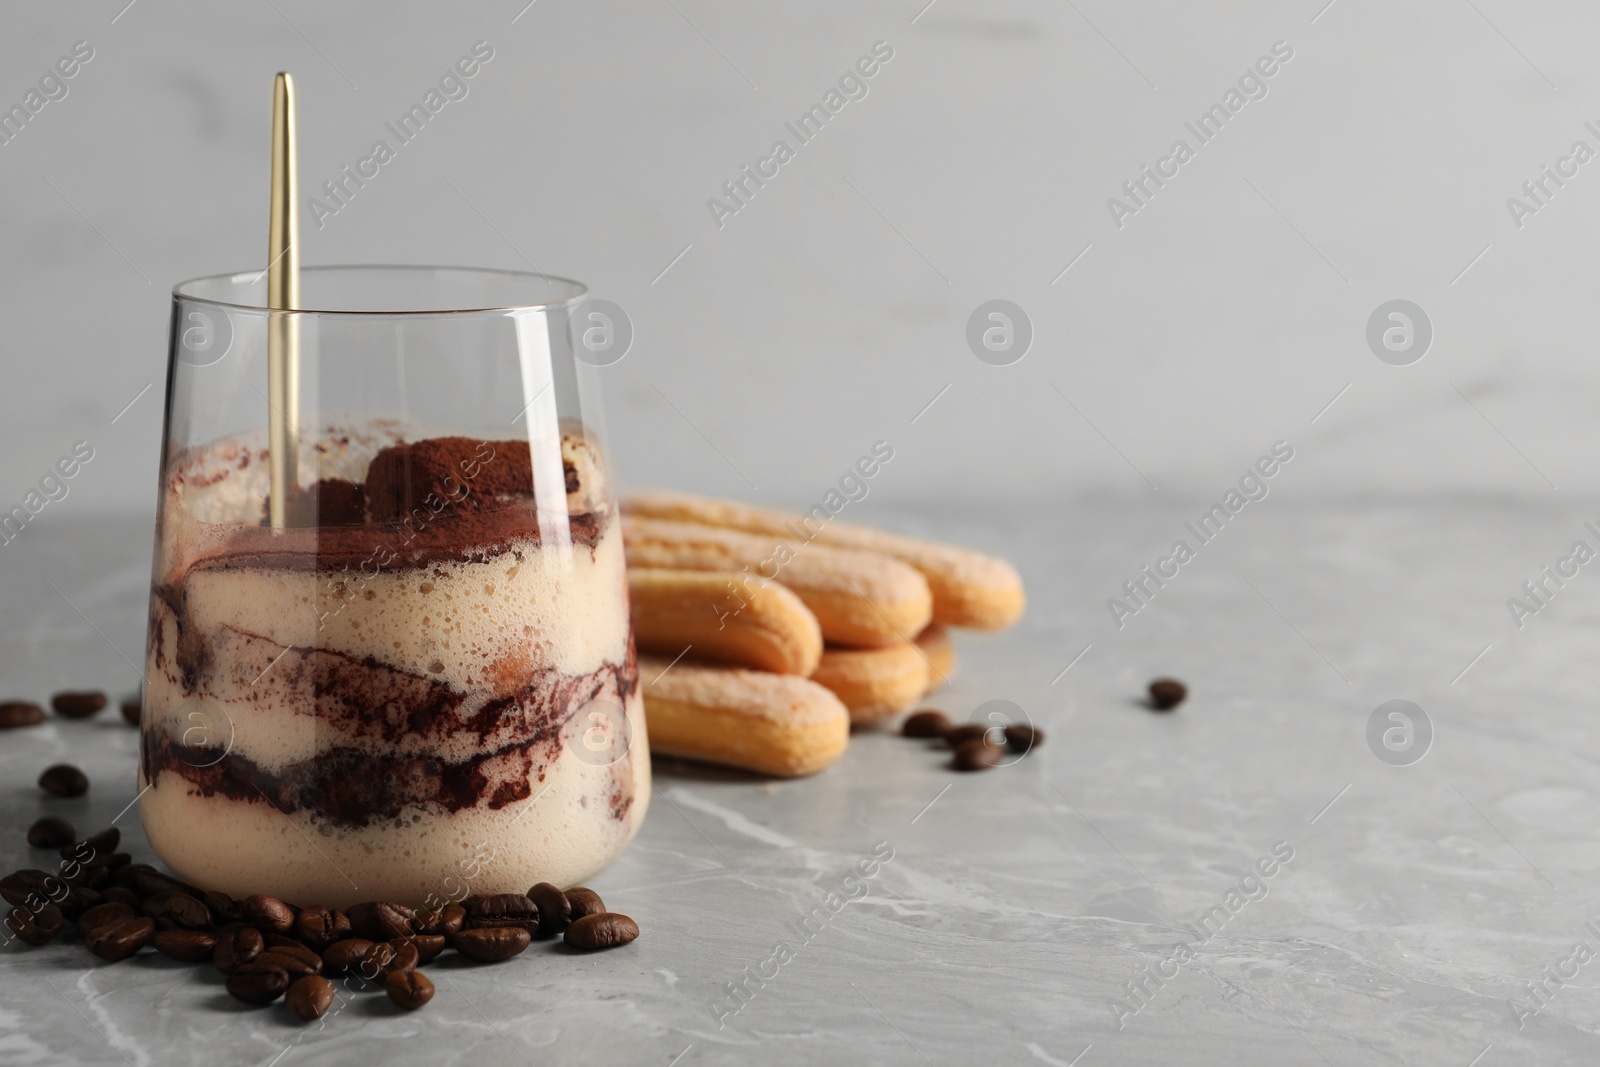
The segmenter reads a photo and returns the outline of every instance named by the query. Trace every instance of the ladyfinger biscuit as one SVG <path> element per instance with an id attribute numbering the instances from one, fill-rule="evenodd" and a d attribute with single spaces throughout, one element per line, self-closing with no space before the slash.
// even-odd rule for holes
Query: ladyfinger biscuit
<path id="1" fill-rule="evenodd" d="M 928 684 L 925 692 L 931 693 L 942 685 L 953 675 L 956 665 L 955 651 L 948 630 L 942 625 L 936 623 L 930 625 L 917 636 L 915 643 L 927 660 L 928 672 Z"/>
<path id="2" fill-rule="evenodd" d="M 928 688 L 929 675 L 928 662 L 921 650 L 910 641 L 874 649 L 826 649 L 811 679 L 833 692 L 848 709 L 852 725 L 867 725 L 895 715 L 916 703 Z"/>
<path id="3" fill-rule="evenodd" d="M 775 582 L 751 589 L 743 604 L 734 612 L 723 611 L 728 584 L 740 577 L 739 573 L 639 568 L 627 569 L 635 640 L 640 650 L 674 657 L 688 648 L 690 658 L 807 677 L 817 668 L 824 641 L 816 619 L 794 592 Z"/>
<path id="4" fill-rule="evenodd" d="M 806 679 L 757 671 L 701 666 L 640 657 L 639 667 L 651 752 L 705 761 L 772 775 L 795 776 L 816 773 L 834 762 L 848 746 L 850 721 L 846 708 L 830 691 Z"/>
<path id="5" fill-rule="evenodd" d="M 738 612 L 756 588 L 775 580 L 792 590 L 815 616 L 826 641 L 850 647 L 877 647 L 905 641 L 925 627 L 932 612 L 932 599 L 926 580 L 915 568 L 881 555 L 823 547 L 791 545 L 782 538 L 694 524 L 626 517 L 622 526 L 628 567 L 741 572 L 728 588 L 718 614 Z"/>
<path id="6" fill-rule="evenodd" d="M 831 521 L 831 517 L 821 505 L 800 516 L 723 501 L 664 491 L 635 492 L 624 504 L 624 511 L 637 517 L 697 523 L 787 538 L 797 546 L 809 542 L 835 548 L 882 553 L 917 568 L 927 580 L 933 595 L 933 619 L 941 624 L 996 631 L 1012 625 L 1023 613 L 1025 597 L 1020 577 L 1010 563 L 981 553 Z"/>

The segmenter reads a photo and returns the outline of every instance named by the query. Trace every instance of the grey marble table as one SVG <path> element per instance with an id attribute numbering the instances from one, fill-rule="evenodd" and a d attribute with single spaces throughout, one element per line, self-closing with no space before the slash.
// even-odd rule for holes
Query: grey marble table
<path id="1" fill-rule="evenodd" d="M 1012 633 L 960 638 L 961 672 L 935 702 L 963 718 L 989 699 L 1011 700 L 1049 734 L 1048 743 L 1011 767 L 957 777 L 936 752 L 887 734 L 858 735 L 838 765 L 811 780 L 770 782 L 658 760 L 653 805 L 635 844 L 593 884 L 645 931 L 632 947 L 590 958 L 543 947 L 497 968 L 437 966 L 439 994 L 427 1011 L 400 1016 L 380 998 L 354 1001 L 319 1028 L 231 1002 L 216 976 L 147 955 L 116 965 L 93 964 L 76 944 L 0 953 L 0 1062 L 7 1064 L 739 1064 L 897 1063 L 1479 1065 L 1593 1062 L 1600 1058 L 1600 890 L 1588 883 L 1600 858 L 1596 646 L 1600 628 L 1600 581 L 1580 571 L 1518 629 L 1505 601 L 1588 532 L 1575 508 L 1444 500 L 1310 505 L 1279 495 L 1251 506 L 1117 630 L 1105 600 L 1165 551 L 1200 505 L 1079 500 L 964 514 L 874 511 L 866 520 L 984 545 L 1018 560 L 1030 585 L 1030 613 Z M 0 689 L 35 699 L 67 685 L 130 690 L 142 635 L 149 527 L 141 520 L 79 516 L 63 508 L 0 550 Z M 133 801 L 134 732 L 109 715 L 5 734 L 0 760 L 0 863 L 30 863 L 21 828 L 48 807 L 32 782 L 42 764 L 66 757 L 84 766 L 96 784 L 86 799 L 52 805 L 88 829 L 104 824 Z M 1433 735 L 1426 758 L 1401 767 L 1380 759 L 1366 737 L 1373 709 L 1394 698 L 1423 708 Z M 1187 679 L 1194 695 L 1176 714 L 1157 715 L 1138 703 L 1144 681 L 1163 672 Z M 150 858 L 134 812 L 119 820 L 134 854 Z M 850 879 L 860 860 L 875 858 L 872 878 Z"/>

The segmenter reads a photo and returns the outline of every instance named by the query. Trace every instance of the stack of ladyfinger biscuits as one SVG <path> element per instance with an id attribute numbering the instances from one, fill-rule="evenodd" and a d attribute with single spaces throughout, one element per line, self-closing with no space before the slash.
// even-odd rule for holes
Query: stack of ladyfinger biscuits
<path id="1" fill-rule="evenodd" d="M 852 725 L 873 724 L 907 709 L 952 674 L 955 659 L 947 628 L 1003 629 L 1019 619 L 1025 603 L 1021 579 L 1010 564 L 972 551 L 842 524 L 820 515 L 799 516 L 683 494 L 653 491 L 636 493 L 623 503 L 625 541 L 635 635 L 641 654 L 641 678 L 652 751 L 780 775 L 804 775 L 826 768 L 844 752 Z"/>

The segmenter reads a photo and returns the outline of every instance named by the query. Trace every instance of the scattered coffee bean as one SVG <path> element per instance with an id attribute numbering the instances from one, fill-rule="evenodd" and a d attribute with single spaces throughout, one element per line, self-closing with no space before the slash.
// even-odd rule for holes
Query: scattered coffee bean
<path id="1" fill-rule="evenodd" d="M 29 898 L 38 898 L 31 903 L 40 903 L 47 899 L 55 899 L 65 894 L 68 887 L 64 881 L 48 872 L 37 869 L 22 869 L 0 879 L 0 897 L 8 903 L 18 906 L 31 906 Z"/>
<path id="2" fill-rule="evenodd" d="M 16 728 L 35 725 L 43 722 L 45 715 L 43 708 L 35 703 L 23 701 L 7 701 L 0 704 L 0 729 Z"/>
<path id="3" fill-rule="evenodd" d="M 571 920 L 575 922 L 582 917 L 606 913 L 606 909 L 599 895 L 592 890 L 584 887 L 576 887 L 566 892 L 571 909 Z"/>
<path id="4" fill-rule="evenodd" d="M 68 885 L 64 895 L 52 898 L 54 902 L 68 920 L 76 921 L 85 912 L 104 902 L 104 899 L 97 891 L 84 886 L 76 886 Z"/>
<path id="5" fill-rule="evenodd" d="M 329 1009 L 335 996 L 335 988 L 332 982 L 319 975 L 308 975 L 298 979 L 290 985 L 285 995 L 285 1004 L 292 1013 L 303 1020 L 311 1021 L 321 1018 Z"/>
<path id="6" fill-rule="evenodd" d="M 240 966 L 257 958 L 266 949 L 262 933 L 253 927 L 241 926 L 225 934 L 219 931 L 217 944 L 212 957 L 214 965 L 224 974 L 230 974 Z"/>
<path id="7" fill-rule="evenodd" d="M 537 936 L 539 925 L 540 913 L 536 904 L 527 895 L 512 893 L 497 894 L 480 894 L 467 897 L 462 902 L 471 925 L 476 928 L 515 926 L 524 928 L 533 936 Z"/>
<path id="8" fill-rule="evenodd" d="M 418 966 L 427 964 L 436 958 L 448 944 L 445 935 L 434 935 L 420 934 L 413 935 L 390 942 L 398 952 L 405 944 L 415 948 L 418 954 Z"/>
<path id="9" fill-rule="evenodd" d="M 385 991 L 390 1000 L 401 1008 L 408 1010 L 415 1010 L 425 1005 L 433 998 L 435 990 L 433 983 L 426 976 L 413 970 L 392 972 L 385 980 Z"/>
<path id="10" fill-rule="evenodd" d="M 159 952 L 173 959 L 189 963 L 199 963 L 212 958 L 217 942 L 216 936 L 208 932 L 196 930 L 161 930 L 152 936 L 151 945 Z"/>
<path id="11" fill-rule="evenodd" d="M 83 912 L 76 921 L 79 933 L 87 940 L 95 930 L 135 918 L 139 915 L 134 907 L 118 902 L 105 902 Z"/>
<path id="12" fill-rule="evenodd" d="M 242 923 L 242 918 L 239 909 L 239 902 L 234 900 L 226 894 L 215 891 L 209 891 L 204 894 L 203 900 L 212 913 L 214 923 L 220 926 L 235 923 Z"/>
<path id="13" fill-rule="evenodd" d="M 301 945 L 294 944 L 269 947 L 251 963 L 278 967 L 286 971 L 292 980 L 300 977 L 321 973 L 323 966 L 322 958 L 316 953 Z"/>
<path id="14" fill-rule="evenodd" d="M 108 961 L 117 961 L 132 955 L 149 942 L 155 932 L 155 922 L 146 916 L 125 919 L 105 926 L 96 927 L 90 936 L 86 937 L 86 946 L 93 955 Z"/>
<path id="15" fill-rule="evenodd" d="M 628 916 L 617 913 L 587 915 L 574 921 L 566 930 L 564 940 L 569 947 L 587 951 L 606 949 L 620 946 L 631 942 L 639 936 L 639 929 L 635 921 Z"/>
<path id="16" fill-rule="evenodd" d="M 293 934 L 312 950 L 320 952 L 335 942 L 353 936 L 347 915 L 342 911 L 321 906 L 312 906 L 302 910 L 296 919 Z"/>
<path id="17" fill-rule="evenodd" d="M 114 902 L 125 904 L 136 910 L 141 902 L 141 898 L 131 890 L 120 886 L 111 885 L 102 892 L 105 902 L 110 903 Z"/>
<path id="18" fill-rule="evenodd" d="M 238 909 L 241 918 L 264 932 L 287 934 L 293 928 L 296 916 L 293 908 L 279 899 L 263 894 L 256 894 L 240 900 Z"/>
<path id="19" fill-rule="evenodd" d="M 374 941 L 386 941 L 409 935 L 414 932 L 416 913 L 410 907 L 388 902 L 366 902 L 353 905 L 345 910 L 354 936 Z"/>
<path id="20" fill-rule="evenodd" d="M 1186 699 L 1187 690 L 1183 683 L 1169 678 L 1163 678 L 1151 682 L 1148 687 L 1151 706 L 1156 710 L 1165 711 L 1175 708 Z"/>
<path id="21" fill-rule="evenodd" d="M 106 707 L 108 702 L 105 693 L 97 691 L 65 691 L 54 694 L 51 699 L 51 705 L 56 714 L 71 719 L 85 719 L 93 716 Z"/>
<path id="22" fill-rule="evenodd" d="M 1042 744 L 1044 739 L 1044 733 L 1035 727 L 1017 724 L 1004 727 L 1004 734 L 1007 747 L 1014 753 L 1025 753 Z"/>
<path id="23" fill-rule="evenodd" d="M 280 934 L 270 931 L 261 931 L 267 950 L 278 948 L 299 948 L 306 947 L 299 940 L 291 935 Z"/>
<path id="24" fill-rule="evenodd" d="M 28 830 L 27 839 L 29 846 L 37 848 L 58 848 L 72 843 L 76 838 L 74 829 L 70 823 L 58 817 L 46 816 L 36 821 Z"/>
<path id="25" fill-rule="evenodd" d="M 420 952 L 416 945 L 404 940 L 387 943 L 392 955 L 380 971 L 385 975 L 415 970 L 421 964 Z"/>
<path id="26" fill-rule="evenodd" d="M 462 955 L 478 962 L 499 962 L 517 955 L 526 950 L 531 942 L 529 931 L 521 927 L 507 926 L 468 929 L 455 934 L 452 940 L 455 948 Z"/>
<path id="27" fill-rule="evenodd" d="M 113 826 L 91 835 L 83 841 L 82 845 L 87 846 L 89 855 L 96 856 L 109 856 L 115 852 L 121 840 L 121 831 Z M 80 859 L 85 858 L 81 850 L 78 855 Z"/>
<path id="28" fill-rule="evenodd" d="M 966 723 L 951 728 L 944 734 L 944 738 L 951 748 L 957 748 L 962 744 L 972 740 L 985 738 L 993 727 L 984 725 L 980 723 Z"/>
<path id="29" fill-rule="evenodd" d="M 8 913 L 5 922 L 6 927 L 24 944 L 36 947 L 54 940 L 61 932 L 64 926 L 64 915 L 53 905 L 44 905 L 35 911 L 19 907 Z"/>
<path id="30" fill-rule="evenodd" d="M 566 927 L 571 920 L 572 910 L 571 904 L 565 893 L 552 883 L 541 882 L 530 888 L 526 895 L 537 907 L 540 921 L 535 936 L 552 937 Z"/>
<path id="31" fill-rule="evenodd" d="M 120 710 L 122 717 L 127 724 L 136 728 L 140 726 L 141 719 L 142 703 L 140 699 L 130 699 L 120 702 Z"/>
<path id="32" fill-rule="evenodd" d="M 155 920 L 159 929 L 166 930 L 184 929 L 191 930 L 210 930 L 214 924 L 210 909 L 200 900 L 187 894 L 173 892 L 150 897 L 145 900 L 141 908 L 143 914 Z"/>
<path id="33" fill-rule="evenodd" d="M 290 984 L 290 978 L 287 971 L 275 965 L 252 961 L 241 964 L 229 974 L 226 983 L 227 991 L 236 998 L 247 1003 L 258 1005 L 270 1004 L 286 992 Z"/>
<path id="34" fill-rule="evenodd" d="M 974 771 L 992 768 L 1000 762 L 1004 751 L 1001 746 L 990 744 L 986 738 L 980 736 L 962 742 L 957 746 L 953 759 L 953 768 L 963 771 Z"/>
<path id="35" fill-rule="evenodd" d="M 332 972 L 346 972 L 368 979 L 375 979 L 394 961 L 396 953 L 394 946 L 385 942 L 375 942 L 362 938 L 349 938 L 332 944 L 322 956 L 325 968 Z"/>
<path id="36" fill-rule="evenodd" d="M 85 794 L 90 786 L 87 777 L 78 767 L 67 764 L 55 764 L 42 772 L 37 783 L 45 792 L 62 797 L 76 797 Z"/>
<path id="37" fill-rule="evenodd" d="M 943 737 L 951 727 L 949 719 L 943 712 L 935 710 L 924 710 L 915 713 L 906 719 L 902 727 L 903 737 L 932 739 Z"/>
<path id="38" fill-rule="evenodd" d="M 419 934 L 450 936 L 464 928 L 466 917 L 465 909 L 457 904 L 449 904 L 440 908 L 418 914 L 415 923 L 416 928 Z"/>

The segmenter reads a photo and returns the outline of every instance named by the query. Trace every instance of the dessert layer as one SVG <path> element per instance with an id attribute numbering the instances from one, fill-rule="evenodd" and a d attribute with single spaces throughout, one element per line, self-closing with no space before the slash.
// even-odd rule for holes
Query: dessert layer
<path id="1" fill-rule="evenodd" d="M 258 796 L 254 801 L 207 793 L 188 781 L 166 776 L 142 797 L 139 807 L 149 838 L 164 860 L 185 881 L 238 896 L 264 891 L 301 906 L 318 903 L 339 908 L 361 900 L 390 899 L 416 906 L 481 892 L 522 892 L 539 880 L 567 886 L 584 881 L 606 864 L 633 835 L 647 813 L 650 783 L 644 722 L 636 695 L 626 706 L 634 728 L 632 754 L 615 764 L 600 767 L 569 756 L 549 765 L 528 798 L 495 808 L 477 804 L 451 812 L 417 813 L 396 822 L 337 828 L 302 810 L 286 814 Z M 609 809 L 613 797 L 634 797 L 615 818 Z"/>

